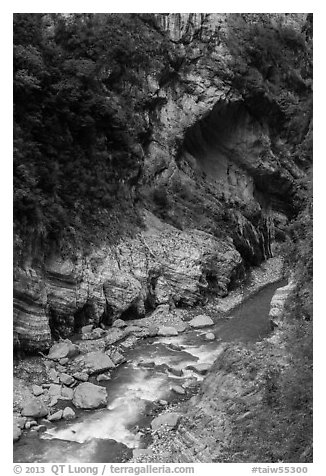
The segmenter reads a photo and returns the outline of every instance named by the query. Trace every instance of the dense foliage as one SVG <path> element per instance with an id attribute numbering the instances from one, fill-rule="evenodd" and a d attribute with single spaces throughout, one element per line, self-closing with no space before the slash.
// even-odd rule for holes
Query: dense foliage
<path id="1" fill-rule="evenodd" d="M 15 237 L 18 243 L 30 236 L 59 241 L 68 233 L 71 241 L 75 236 L 84 237 L 90 227 L 94 238 L 96 228 L 102 229 L 110 223 L 110 236 L 114 236 L 113 221 L 126 216 L 126 221 L 134 219 L 136 213 L 132 209 L 132 186 L 139 173 L 143 153 L 142 148 L 150 134 L 150 125 L 144 113 L 148 95 L 144 79 L 147 74 L 159 72 L 166 56 L 166 43 L 162 35 L 148 25 L 148 19 L 135 14 L 76 14 L 72 15 L 14 14 L 14 191 Z"/>

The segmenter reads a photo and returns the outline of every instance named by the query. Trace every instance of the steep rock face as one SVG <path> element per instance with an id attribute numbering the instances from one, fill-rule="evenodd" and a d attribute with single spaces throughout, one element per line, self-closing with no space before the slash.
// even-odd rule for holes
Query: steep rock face
<path id="1" fill-rule="evenodd" d="M 304 174 L 291 157 L 291 149 L 277 127 L 281 124 L 283 101 L 279 86 L 266 93 L 253 82 L 250 90 L 237 87 L 236 78 L 248 76 L 250 85 L 252 71 L 248 66 L 242 71 L 232 49 L 232 35 L 241 33 L 241 28 L 237 24 L 237 15 L 219 14 L 156 14 L 157 27 L 165 32 L 175 45 L 178 61 L 173 70 L 167 71 L 163 82 L 152 81 L 153 95 L 162 100 L 150 117 L 153 129 L 145 158 L 143 187 L 142 192 L 146 198 L 152 194 L 155 212 L 171 223 L 177 223 L 180 228 L 194 226 L 217 235 L 224 233 L 233 238 L 236 248 L 247 262 L 256 265 L 265 259 L 272 256 L 271 243 L 275 236 L 274 225 L 280 215 L 284 217 L 290 214 L 297 181 Z M 268 28 L 276 30 L 280 21 L 300 31 L 305 21 L 305 14 L 291 15 L 271 14 Z M 258 14 L 250 16 L 249 22 L 262 22 Z"/>
<path id="2" fill-rule="evenodd" d="M 143 216 L 148 227 L 134 239 L 121 241 L 117 246 L 98 248 L 86 258 L 81 258 L 74 263 L 73 261 L 53 258 L 45 265 L 45 271 L 34 270 L 34 280 L 17 280 L 16 296 L 20 289 L 21 302 L 16 304 L 19 312 L 14 322 L 14 331 L 21 346 L 28 350 L 37 350 L 49 347 L 50 339 L 50 327 L 54 336 L 69 335 L 74 329 L 88 322 L 94 322 L 98 324 L 100 320 L 109 324 L 119 317 L 126 319 L 144 315 L 146 307 L 151 309 L 161 304 L 192 305 L 201 300 L 206 293 L 213 291 L 221 296 L 227 294 L 229 284 L 241 274 L 242 259 L 230 240 L 218 239 L 207 233 L 196 230 L 182 231 L 164 223 L 148 212 Z M 38 326 L 30 326 L 33 321 L 39 322 Z M 33 308 L 28 307 L 29 300 L 33 303 Z"/>
<path id="3" fill-rule="evenodd" d="M 241 32 L 234 20 L 237 15 L 221 14 L 157 14 L 155 18 L 156 26 L 170 41 L 169 57 L 159 72 L 141 78 L 147 104 L 140 113 L 147 126 L 146 138 L 136 146 L 138 159 L 142 164 L 139 174 L 128 181 L 117 181 L 116 190 L 121 186 L 149 212 L 144 217 L 145 229 L 132 239 L 123 239 L 115 246 L 104 245 L 93 249 L 86 255 L 80 249 L 73 259 L 59 257 L 59 253 L 28 264 L 18 264 L 15 276 L 15 317 L 14 324 L 16 343 L 30 350 L 48 347 L 51 334 L 63 336 L 90 322 L 111 324 L 115 319 L 144 315 L 147 310 L 161 304 L 194 305 L 208 290 L 225 296 L 231 283 L 241 272 L 242 264 L 256 265 L 272 255 L 273 236 L 281 237 L 289 215 L 296 181 L 304 173 L 292 158 L 293 149 L 287 143 L 287 137 L 281 134 L 283 115 L 282 104 L 287 101 L 288 91 L 283 92 L 284 83 L 270 82 L 265 92 L 261 85 L 262 73 L 256 69 L 253 82 L 250 67 L 235 63 L 242 56 L 232 51 L 232 36 Z M 303 15 L 270 14 L 271 25 L 277 25 L 280 17 L 300 31 L 305 19 Z M 309 87 L 301 77 L 299 86 L 306 92 Z M 253 13 L 247 23 L 261 22 Z M 239 79 L 250 86 L 237 86 Z"/>

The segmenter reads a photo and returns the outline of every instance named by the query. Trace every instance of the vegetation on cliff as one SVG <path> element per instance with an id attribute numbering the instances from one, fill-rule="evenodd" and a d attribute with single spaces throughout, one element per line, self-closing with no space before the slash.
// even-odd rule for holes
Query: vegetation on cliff
<path id="1" fill-rule="evenodd" d="M 103 233 L 104 225 L 111 228 L 107 240 L 113 239 L 119 222 L 119 233 L 123 233 L 122 224 L 137 221 L 137 213 L 133 206 L 133 187 L 139 177 L 143 151 L 141 147 L 147 140 L 151 127 L 143 112 L 150 98 L 144 77 L 159 70 L 167 53 L 164 37 L 135 14 L 110 14 L 106 15 L 84 14 L 66 15 L 34 14 L 14 14 L 14 212 L 17 244 L 29 236 L 42 238 L 45 243 L 52 240 L 61 242 L 68 233 L 67 241 L 77 241 L 78 237 L 94 241 L 99 232 Z"/>

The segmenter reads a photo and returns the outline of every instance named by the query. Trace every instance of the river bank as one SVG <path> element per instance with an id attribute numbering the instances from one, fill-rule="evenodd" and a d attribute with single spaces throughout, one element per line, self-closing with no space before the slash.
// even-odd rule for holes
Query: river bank
<path id="1" fill-rule="evenodd" d="M 62 443 L 66 442 L 66 452 L 70 458 L 84 458 L 88 461 L 95 457 L 102 458 L 105 452 L 112 461 L 126 461 L 132 456 L 130 448 L 134 448 L 134 456 L 141 455 L 143 449 L 154 437 L 154 449 L 157 433 L 150 422 L 165 409 L 173 410 L 176 404 L 181 405 L 201 392 L 200 383 L 218 355 L 223 352 L 227 341 L 244 338 L 245 326 L 237 337 L 234 332 L 241 320 L 239 316 L 229 314 L 232 309 L 235 313 L 242 299 L 247 299 L 269 284 L 281 278 L 281 261 L 274 258 L 265 264 L 263 269 L 257 269 L 242 289 L 231 293 L 227 298 L 211 301 L 205 307 L 188 310 L 180 309 L 169 309 L 165 306 L 159 306 L 152 315 L 140 320 L 127 321 L 103 332 L 104 336 L 97 339 L 74 340 L 82 354 L 71 362 L 62 362 L 49 367 L 49 360 L 43 357 L 32 357 L 16 363 L 14 382 L 14 405 L 16 421 L 24 401 L 33 395 L 33 384 L 42 387 L 43 392 L 37 397 L 50 409 L 50 416 L 67 407 L 72 408 L 76 418 L 73 422 L 61 421 L 49 423 L 49 417 L 33 424 L 29 430 L 23 429 L 23 440 L 16 444 L 16 459 L 21 462 L 27 453 L 28 441 L 32 434 L 34 449 L 33 461 L 55 461 L 55 448 L 62 459 Z M 76 410 L 67 396 L 62 401 L 62 395 L 55 401 L 50 393 L 59 382 L 48 385 L 49 371 L 54 375 L 53 370 L 73 375 L 75 361 L 92 352 L 104 349 L 113 359 L 119 357 L 113 369 L 90 375 L 89 382 L 108 390 L 108 410 Z M 270 330 L 267 310 L 263 326 L 247 326 L 251 329 L 247 336 L 249 340 L 259 338 Z M 195 315 L 203 315 L 203 310 L 208 318 L 213 317 L 212 327 L 194 329 L 189 323 Z M 196 369 L 182 370 L 194 364 L 202 365 L 200 372 Z M 105 375 L 109 380 L 100 380 L 99 375 Z M 268 305 L 275 288 L 267 297 Z M 207 339 L 207 334 L 213 334 L 213 341 Z M 241 322 L 251 322 L 249 316 Z M 51 451 L 46 446 L 51 439 Z M 65 389 L 66 394 L 73 394 Z"/>

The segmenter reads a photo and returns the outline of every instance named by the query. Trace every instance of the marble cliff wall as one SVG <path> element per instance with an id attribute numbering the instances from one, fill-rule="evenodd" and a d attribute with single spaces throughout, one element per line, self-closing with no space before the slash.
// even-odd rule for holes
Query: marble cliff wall
<path id="1" fill-rule="evenodd" d="M 282 228 L 287 219 L 288 207 L 296 180 L 303 173 L 288 155 L 282 163 L 271 147 L 276 135 L 271 127 L 272 105 L 255 97 L 245 97 L 233 85 L 232 56 L 226 42 L 228 27 L 228 14 L 158 14 L 155 27 L 168 35 L 175 59 L 173 68 L 168 64 L 164 76 L 144 78 L 150 103 L 156 105 L 143 112 L 152 132 L 143 153 L 144 158 L 141 174 L 136 186 L 142 205 L 145 226 L 134 239 L 122 239 L 117 246 L 104 245 L 91 251 L 87 257 L 81 254 L 73 261 L 55 255 L 42 260 L 31 257 L 15 266 L 14 279 L 14 340 L 17 347 L 33 351 L 48 349 L 52 336 L 66 335 L 78 325 L 102 321 L 108 324 L 118 317 L 128 317 L 128 312 L 141 316 L 149 309 L 166 302 L 176 305 L 192 305 L 201 300 L 208 290 L 225 295 L 233 281 L 241 275 L 245 264 L 256 265 L 272 255 L 271 247 L 276 223 Z M 288 21 L 302 22 L 305 17 L 292 18 Z"/>

